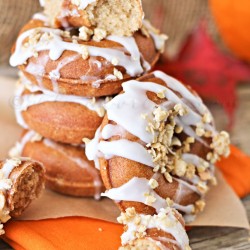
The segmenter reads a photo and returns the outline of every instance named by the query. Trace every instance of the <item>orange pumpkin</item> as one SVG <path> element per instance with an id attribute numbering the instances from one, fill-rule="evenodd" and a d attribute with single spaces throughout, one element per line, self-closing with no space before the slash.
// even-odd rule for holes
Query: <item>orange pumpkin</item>
<path id="1" fill-rule="evenodd" d="M 220 33 L 225 43 L 232 51 L 235 55 L 244 60 L 250 62 L 250 0 L 209 0 L 211 9 L 213 15 L 217 25 Z"/>

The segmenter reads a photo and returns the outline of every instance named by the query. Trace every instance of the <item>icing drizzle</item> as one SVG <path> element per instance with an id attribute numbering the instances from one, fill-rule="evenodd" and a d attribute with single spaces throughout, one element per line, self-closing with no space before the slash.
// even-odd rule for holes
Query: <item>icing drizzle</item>
<path id="1" fill-rule="evenodd" d="M 82 56 L 83 48 L 87 49 L 89 56 L 100 56 L 106 59 L 107 61 L 112 62 L 114 59 L 119 60 L 119 65 L 125 68 L 128 74 L 133 77 L 141 75 L 144 71 L 144 70 L 141 64 L 141 56 L 137 45 L 133 37 L 126 37 L 110 36 L 106 39 L 118 42 L 125 47 L 123 52 L 121 48 L 107 48 L 97 47 L 70 42 L 64 41 L 62 37 L 62 31 L 58 29 L 54 29 L 45 27 L 40 27 L 33 29 L 29 30 L 23 33 L 18 37 L 15 50 L 10 59 L 11 66 L 16 66 L 24 64 L 28 59 L 34 56 L 34 52 L 36 53 L 47 50 L 49 51 L 49 56 L 51 60 L 58 60 L 61 56 L 65 50 L 76 52 Z M 25 47 L 24 45 L 24 41 L 37 34 L 42 35 L 34 42 Z M 142 63 L 145 64 L 149 63 Z"/>
<path id="2" fill-rule="evenodd" d="M 22 84 L 18 84 L 15 96 L 16 103 L 15 104 L 15 112 L 18 124 L 27 129 L 28 127 L 25 122 L 22 116 L 22 112 L 26 110 L 31 106 L 47 102 L 65 102 L 76 103 L 84 106 L 91 110 L 95 111 L 101 118 L 104 114 L 104 112 L 100 112 L 103 108 L 106 101 L 104 98 L 99 98 L 94 101 L 91 99 L 78 96 L 70 95 L 66 95 L 55 93 L 51 91 L 44 89 L 30 83 L 27 79 L 23 77 L 22 80 Z M 23 95 L 22 94 L 25 89 L 26 88 L 33 93 L 29 94 Z M 40 92 L 36 95 L 35 92 Z"/>

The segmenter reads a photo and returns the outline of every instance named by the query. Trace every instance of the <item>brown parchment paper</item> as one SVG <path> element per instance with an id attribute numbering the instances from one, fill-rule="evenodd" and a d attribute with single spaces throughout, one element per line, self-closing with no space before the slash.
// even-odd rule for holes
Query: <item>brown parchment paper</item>
<path id="1" fill-rule="evenodd" d="M 119 211 L 113 202 L 107 199 L 102 199 L 101 201 L 97 201 L 87 198 L 73 198 L 68 196 L 64 196 L 47 190 L 45 190 L 41 198 L 32 203 L 19 220 L 38 220 L 52 218 L 57 218 L 71 216 L 82 216 L 104 220 L 112 222 L 116 222 Z M 227 184 L 219 171 L 217 171 L 218 185 L 214 187 L 212 187 L 206 198 L 207 205 L 204 212 L 198 216 L 196 220 L 189 225 L 198 226 L 209 226 L 232 227 L 244 228 L 249 229 L 249 225 L 245 210 L 241 202 L 234 192 Z M 14 114 L 14 88 L 15 78 L 0 77 L 0 158 L 5 158 L 9 149 L 15 142 L 18 138 L 21 130 L 15 121 Z"/>

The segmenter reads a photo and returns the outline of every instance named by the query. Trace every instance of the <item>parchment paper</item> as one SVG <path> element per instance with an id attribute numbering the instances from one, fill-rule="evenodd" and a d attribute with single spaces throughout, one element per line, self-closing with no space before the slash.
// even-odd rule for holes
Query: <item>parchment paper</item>
<path id="1" fill-rule="evenodd" d="M 113 202 L 107 199 L 102 199 L 101 201 L 97 201 L 87 198 L 74 198 L 57 194 L 46 189 L 41 198 L 32 203 L 19 220 L 38 220 L 52 218 L 57 218 L 69 216 L 82 216 L 116 222 L 116 218 L 119 214 L 119 210 Z M 221 174 L 217 170 L 218 186 L 212 187 L 206 198 L 207 205 L 204 212 L 200 214 L 194 222 L 189 225 L 198 226 L 209 226 L 232 227 L 244 228 L 249 229 L 249 224 L 245 210 L 240 200 L 224 180 Z M 14 85 L 15 79 L 3 77 L 0 77 L 0 158 L 5 158 L 9 149 L 15 142 L 18 138 L 21 130 L 15 121 L 13 105 L 14 95 Z"/>

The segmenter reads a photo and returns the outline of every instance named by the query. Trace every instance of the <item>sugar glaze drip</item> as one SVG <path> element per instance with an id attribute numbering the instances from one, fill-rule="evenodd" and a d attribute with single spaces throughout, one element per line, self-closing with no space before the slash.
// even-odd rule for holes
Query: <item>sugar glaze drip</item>
<path id="1" fill-rule="evenodd" d="M 146 204 L 146 198 L 145 194 L 148 193 L 152 194 L 156 200 L 155 202 L 150 205 L 151 206 L 156 209 L 157 212 L 159 212 L 161 208 L 165 208 L 167 207 L 167 203 L 165 199 L 164 199 L 155 192 L 150 186 L 147 179 L 134 177 L 135 178 L 133 178 L 123 185 L 117 188 L 113 188 L 108 190 L 104 193 L 103 192 L 102 196 L 107 197 L 117 202 L 124 201 L 130 201 L 139 202 Z M 174 202 L 173 207 L 187 214 L 191 214 L 193 212 L 194 206 L 192 205 L 183 206 L 179 204 L 175 203 Z"/>
<path id="2" fill-rule="evenodd" d="M 138 47 L 133 37 L 123 37 L 111 36 L 106 39 L 115 41 L 120 42 L 124 47 L 131 54 L 129 55 L 125 54 L 125 51 L 123 51 L 119 48 L 105 48 L 97 47 L 86 45 L 76 44 L 72 42 L 68 42 L 64 41 L 61 35 L 61 30 L 44 27 L 34 28 L 23 33 L 18 37 L 15 50 L 10 59 L 10 63 L 13 67 L 24 64 L 29 58 L 33 57 L 34 51 L 39 52 L 47 50 L 49 51 L 49 56 L 51 60 L 57 60 L 62 56 L 63 52 L 67 50 L 75 52 L 81 55 L 84 45 L 88 50 L 89 56 L 101 56 L 111 63 L 114 58 L 119 59 L 119 65 L 125 68 L 128 74 L 133 77 L 140 75 L 145 71 L 141 65 L 141 58 Z M 23 46 L 24 41 L 31 36 L 37 32 L 41 32 L 42 34 L 49 33 L 51 36 L 51 38 L 45 41 L 41 38 L 35 45 L 25 48 Z"/>
<path id="3" fill-rule="evenodd" d="M 24 79 L 22 83 L 18 85 L 15 96 L 17 103 L 15 103 L 15 112 L 18 124 L 27 129 L 28 127 L 24 120 L 22 116 L 22 112 L 26 110 L 31 106 L 47 102 L 63 102 L 76 103 L 84 106 L 90 110 L 94 111 L 101 115 L 98 111 L 103 107 L 106 102 L 104 98 L 98 98 L 94 103 L 91 98 L 86 98 L 78 96 L 58 94 L 48 90 L 43 89 L 35 85 L 30 84 L 30 82 Z M 24 84 L 29 91 L 33 93 L 26 95 L 21 95 L 25 89 Z M 35 92 L 39 92 L 38 94 L 34 94 Z"/>

